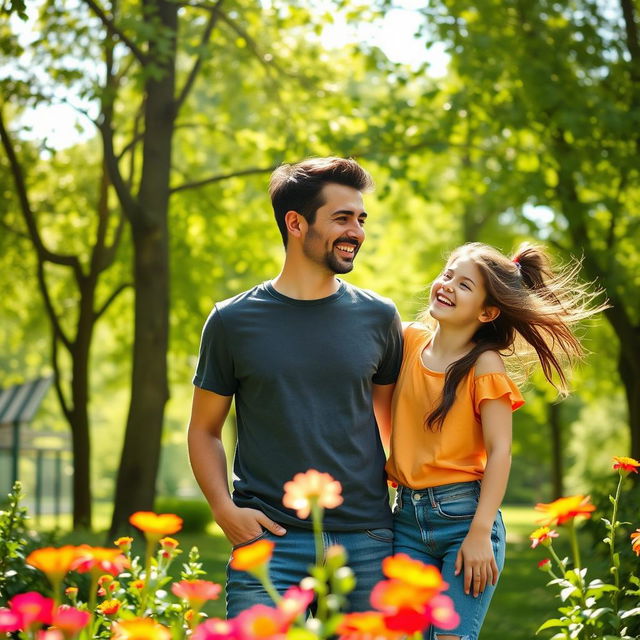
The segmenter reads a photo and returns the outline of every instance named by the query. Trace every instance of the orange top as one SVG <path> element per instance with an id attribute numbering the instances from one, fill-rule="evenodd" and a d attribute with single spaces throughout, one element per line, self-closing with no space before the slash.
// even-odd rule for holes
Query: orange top
<path id="1" fill-rule="evenodd" d="M 391 453 L 386 468 L 390 480 L 413 489 L 420 489 L 447 484 L 481 479 L 486 465 L 487 456 L 484 444 L 480 414 L 480 405 L 483 400 L 508 397 L 513 411 L 525 403 L 516 386 L 505 373 L 492 373 L 476 376 L 474 367 L 460 384 L 455 401 L 448 413 L 440 430 L 433 431 L 426 424 L 426 417 L 440 402 L 444 385 L 445 373 L 429 370 L 422 362 L 421 355 L 431 338 L 431 332 L 423 325 L 411 325 L 405 329 L 403 361 L 392 402 L 392 416 Z"/>

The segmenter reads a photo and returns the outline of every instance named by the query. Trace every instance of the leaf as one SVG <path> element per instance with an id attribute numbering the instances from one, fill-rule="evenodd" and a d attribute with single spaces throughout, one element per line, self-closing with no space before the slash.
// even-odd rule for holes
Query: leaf
<path id="1" fill-rule="evenodd" d="M 536 634 L 545 629 L 556 627 L 564 627 L 568 626 L 569 622 L 567 619 L 563 619 L 553 618 L 555 619 L 550 619 L 546 621 L 536 630 Z"/>
<path id="2" fill-rule="evenodd" d="M 579 594 L 579 589 L 572 585 L 570 586 L 565 588 L 561 590 L 560 597 L 563 602 L 575 594 Z"/>
<path id="3" fill-rule="evenodd" d="M 640 607 L 636 607 L 633 609 L 627 610 L 620 614 L 620 619 L 625 619 L 629 617 L 640 615 Z"/>

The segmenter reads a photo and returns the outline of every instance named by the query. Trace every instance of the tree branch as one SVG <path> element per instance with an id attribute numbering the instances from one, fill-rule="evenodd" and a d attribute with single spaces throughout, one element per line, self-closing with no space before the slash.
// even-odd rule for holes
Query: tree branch
<path id="1" fill-rule="evenodd" d="M 60 371 L 58 360 L 58 350 L 57 337 L 54 331 L 52 335 L 52 364 L 54 372 L 54 383 L 61 407 L 68 422 L 71 424 L 72 420 L 72 410 L 70 409 L 62 389 Z"/>
<path id="2" fill-rule="evenodd" d="M 133 288 L 133 283 L 123 283 L 116 288 L 107 299 L 103 304 L 98 311 L 94 312 L 94 318 L 96 321 L 105 313 L 108 308 L 121 293 L 129 287 Z"/>
<path id="3" fill-rule="evenodd" d="M 194 84 L 204 60 L 204 52 L 200 52 L 189 73 L 186 81 L 176 101 L 175 108 L 176 115 L 185 101 Z M 222 4 L 223 0 L 218 0 L 215 5 L 210 10 L 211 15 L 201 37 L 200 47 L 203 48 L 209 43 L 211 35 L 216 24 L 221 15 L 220 8 Z"/>
<path id="4" fill-rule="evenodd" d="M 181 191 L 200 187 L 209 184 L 222 181 L 231 178 L 271 172 L 275 170 L 278 165 L 267 166 L 269 167 L 257 168 L 251 168 L 228 173 L 215 175 L 208 178 L 180 185 L 170 188 L 170 193 L 175 193 Z"/>
<path id="5" fill-rule="evenodd" d="M 83 0 L 93 13 L 98 17 L 109 33 L 115 36 L 129 48 L 131 52 L 142 65 L 147 64 L 147 57 L 137 45 L 116 26 L 114 22 L 110 19 L 108 17 L 101 7 L 93 0 Z"/>

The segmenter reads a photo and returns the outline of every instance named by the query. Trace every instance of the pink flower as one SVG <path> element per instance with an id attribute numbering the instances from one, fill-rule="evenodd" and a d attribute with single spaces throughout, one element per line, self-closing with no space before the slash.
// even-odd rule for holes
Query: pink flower
<path id="1" fill-rule="evenodd" d="M 180 598 L 187 600 L 192 608 L 199 609 L 206 601 L 217 599 L 222 588 L 219 584 L 203 580 L 183 580 L 172 585 L 171 589 L 174 594 Z"/>
<path id="2" fill-rule="evenodd" d="M 283 506 L 296 510 L 298 518 L 304 519 L 308 517 L 311 510 L 311 506 L 314 502 L 322 508 L 334 508 L 342 504 L 343 500 L 341 494 L 342 488 L 340 483 L 327 473 L 321 473 L 312 468 L 305 473 L 297 473 L 292 480 L 284 484 L 285 494 L 283 498 Z"/>
<path id="3" fill-rule="evenodd" d="M 0 608 L 0 633 L 5 633 L 20 630 L 21 618 L 17 613 L 7 608 Z"/>
<path id="4" fill-rule="evenodd" d="M 235 640 L 237 636 L 234 620 L 223 620 L 216 618 L 212 618 L 207 620 L 198 626 L 193 633 L 192 640 Z"/>
<path id="5" fill-rule="evenodd" d="M 432 623 L 436 626 L 449 630 L 456 628 L 460 621 L 459 615 L 455 612 L 451 598 L 445 595 L 440 594 L 435 596 L 429 601 L 427 605 Z"/>
<path id="6" fill-rule="evenodd" d="M 549 546 L 551 542 L 551 538 L 554 538 L 560 536 L 557 532 L 545 526 L 546 527 L 541 527 L 532 532 L 529 537 L 532 542 L 530 548 L 535 549 L 539 544 L 543 544 L 545 546 Z"/>
<path id="7" fill-rule="evenodd" d="M 54 613 L 52 619 L 52 626 L 60 631 L 66 640 L 74 637 L 89 623 L 91 616 L 87 611 L 82 611 L 66 605 L 61 605 Z"/>
<path id="8" fill-rule="evenodd" d="M 77 556 L 72 568 L 81 573 L 92 571 L 98 573 L 108 573 L 115 576 L 121 573 L 125 568 L 129 567 L 130 562 L 122 553 L 119 549 L 112 548 L 92 547 L 88 545 L 83 545 L 77 548 Z"/>
<path id="9" fill-rule="evenodd" d="M 314 598 L 314 591 L 308 590 L 293 586 L 288 589 L 277 606 L 279 610 L 283 613 L 288 622 L 291 622 L 300 615 L 305 613 Z"/>
<path id="10" fill-rule="evenodd" d="M 50 624 L 52 619 L 54 603 L 52 599 L 47 598 L 36 592 L 28 592 L 26 593 L 17 595 L 9 602 L 11 610 L 19 616 L 19 629 L 24 631 L 29 630 L 37 623 Z"/>
<path id="11" fill-rule="evenodd" d="M 239 614 L 236 619 L 237 630 L 237 634 L 240 640 L 285 640 L 288 622 L 284 614 L 277 609 L 263 605 L 258 604 L 253 606 Z"/>

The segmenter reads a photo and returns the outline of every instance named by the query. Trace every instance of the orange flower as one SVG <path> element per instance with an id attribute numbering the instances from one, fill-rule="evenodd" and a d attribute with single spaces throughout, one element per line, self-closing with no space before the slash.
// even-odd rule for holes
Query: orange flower
<path id="1" fill-rule="evenodd" d="M 285 494 L 283 498 L 283 506 L 296 510 L 298 517 L 303 519 L 309 516 L 311 509 L 312 502 L 316 502 L 322 508 L 334 508 L 342 504 L 343 500 L 341 495 L 342 488 L 340 483 L 327 473 L 321 473 L 316 470 L 312 469 L 304 473 L 299 473 L 294 476 L 293 480 L 286 482 L 284 486 Z"/>
<path id="2" fill-rule="evenodd" d="M 130 584 L 130 588 L 135 591 L 141 591 L 144 587 L 144 580 L 138 579 L 133 581 Z"/>
<path id="3" fill-rule="evenodd" d="M 532 542 L 531 544 L 531 548 L 534 549 L 540 544 L 548 547 L 551 543 L 551 538 L 558 537 L 559 535 L 556 531 L 552 530 L 548 527 L 540 527 L 530 534 L 529 538 Z"/>
<path id="4" fill-rule="evenodd" d="M 134 538 L 128 536 L 120 537 L 114 541 L 115 546 L 120 548 L 121 552 L 127 553 L 131 550 L 131 546 Z"/>
<path id="5" fill-rule="evenodd" d="M 197 609 L 201 608 L 204 603 L 209 600 L 213 600 L 217 599 L 222 588 L 219 584 L 203 580 L 183 580 L 173 584 L 171 588 L 172 592 L 178 597 L 188 601 L 191 607 Z"/>
<path id="6" fill-rule="evenodd" d="M 622 457 L 614 456 L 613 458 L 614 462 L 613 469 L 620 469 L 621 471 L 638 473 L 638 469 L 640 466 L 640 462 L 632 458 L 628 457 Z"/>
<path id="7" fill-rule="evenodd" d="M 29 554 L 26 559 L 26 563 L 44 572 L 52 583 L 59 583 L 72 568 L 73 564 L 77 557 L 78 547 L 69 545 L 58 548 L 48 547 L 37 549 Z"/>
<path id="8" fill-rule="evenodd" d="M 258 568 L 266 564 L 270 561 L 275 543 L 267 540 L 259 540 L 255 542 L 238 548 L 233 551 L 230 562 L 230 566 L 234 569 L 239 570 L 250 571 Z"/>
<path id="9" fill-rule="evenodd" d="M 589 518 L 596 507 L 589 503 L 589 496 L 577 495 L 558 499 L 551 503 L 538 503 L 534 509 L 547 513 L 545 517 L 538 520 L 541 524 L 550 526 L 553 525 L 560 525 L 578 516 Z"/>
<path id="10" fill-rule="evenodd" d="M 375 640 L 381 638 L 399 638 L 404 634 L 400 631 L 391 631 L 385 626 L 384 615 L 380 612 L 368 611 L 366 612 L 357 612 L 344 615 L 338 626 L 337 631 L 341 640 Z"/>
<path id="11" fill-rule="evenodd" d="M 91 616 L 88 611 L 82 611 L 73 607 L 62 605 L 54 613 L 52 619 L 52 626 L 60 631 L 63 635 L 65 639 L 73 638 L 85 627 L 89 624 Z"/>
<path id="12" fill-rule="evenodd" d="M 640 529 L 638 529 L 630 535 L 632 542 L 632 549 L 636 554 L 636 555 L 640 556 Z"/>
<path id="13" fill-rule="evenodd" d="M 162 549 L 169 550 L 175 550 L 179 546 L 179 542 L 175 539 L 170 537 L 163 537 L 159 542 Z"/>
<path id="14" fill-rule="evenodd" d="M 119 574 L 130 565 L 129 560 L 121 553 L 120 549 L 96 547 L 86 545 L 78 547 L 76 559 L 73 564 L 73 568 L 82 574 L 90 571 L 99 573 L 106 572 L 115 575 Z"/>
<path id="15" fill-rule="evenodd" d="M 182 519 L 174 514 L 156 514 L 152 512 L 146 512 L 140 511 L 135 513 L 129 518 L 129 522 L 149 536 L 153 538 L 157 538 L 176 533 L 182 528 Z"/>
<path id="16" fill-rule="evenodd" d="M 171 640 L 171 633 L 166 627 L 149 618 L 136 618 L 115 623 L 112 628 L 113 633 L 112 640 Z"/>
<path id="17" fill-rule="evenodd" d="M 395 613 L 403 609 L 419 609 L 425 605 L 433 597 L 436 592 L 431 589 L 424 589 L 398 579 L 392 579 L 378 582 L 373 589 L 370 596 L 371 604 L 378 610 L 388 613 Z"/>
<path id="18" fill-rule="evenodd" d="M 388 578 L 397 579 L 422 589 L 426 589 L 435 592 L 443 591 L 449 585 L 443 581 L 440 572 L 434 567 L 413 559 L 404 553 L 400 553 L 393 556 L 389 556 L 383 560 L 382 567 L 383 572 Z"/>

